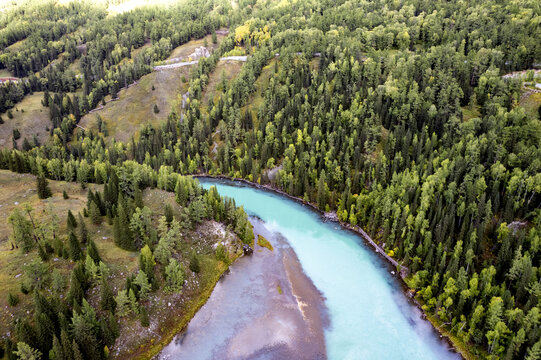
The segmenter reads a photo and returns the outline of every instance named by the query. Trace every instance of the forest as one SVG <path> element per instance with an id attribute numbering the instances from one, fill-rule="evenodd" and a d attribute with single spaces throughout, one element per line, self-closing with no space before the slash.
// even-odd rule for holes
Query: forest
<path id="1" fill-rule="evenodd" d="M 405 281 L 426 314 L 469 358 L 541 360 L 541 96 L 541 40 L 541 4 L 536 0 L 466 1 L 387 0 L 289 1 L 255 0 L 189 0 L 167 6 L 146 6 L 111 16 L 105 6 L 82 1 L 65 5 L 36 1 L 8 9 L 0 14 L 0 70 L 18 79 L 0 84 L 0 129 L 9 123 L 22 100 L 36 92 L 43 92 L 41 103 L 49 117 L 47 142 L 41 143 L 26 133 L 20 146 L 15 128 L 0 151 L 0 169 L 35 175 L 38 194 L 48 198 L 47 181 L 75 182 L 88 191 L 84 215 L 68 215 L 65 240 L 55 236 L 55 220 L 35 225 L 30 211 L 14 211 L 10 216 L 10 241 L 24 253 L 36 253 L 35 271 L 42 271 L 52 254 L 74 262 L 68 292 L 44 293 L 45 284 L 33 282 L 20 287 L 23 294 L 9 294 L 12 304 L 21 296 L 32 296 L 33 316 L 20 319 L 2 347 L 7 359 L 36 359 L 107 358 L 117 336 L 120 317 L 145 316 L 144 299 L 159 288 L 177 291 L 186 270 L 174 257 L 176 234 L 209 218 L 229 225 L 244 244 L 254 242 L 246 212 L 214 191 L 202 190 L 190 175 L 224 176 L 270 186 L 335 214 L 341 222 L 362 228 L 408 272 Z M 167 59 L 175 48 L 208 35 L 215 38 L 219 29 L 229 29 L 211 54 L 190 67 L 185 101 L 165 110 L 168 119 L 157 126 L 141 120 L 137 133 L 124 143 L 108 135 L 108 124 L 96 116 L 97 130 L 78 128 L 81 117 L 118 96 L 123 89 L 154 72 L 153 66 Z M 116 296 L 103 280 L 108 269 L 83 226 L 87 222 L 111 224 L 117 248 L 139 253 L 139 273 L 129 278 Z M 165 214 L 157 227 L 141 196 L 146 188 L 174 192 L 180 215 Z M 240 54 L 249 55 L 237 74 L 212 84 L 221 57 Z M 89 301 L 90 289 L 100 284 L 101 301 Z M 215 257 L 228 262 L 222 248 Z"/>

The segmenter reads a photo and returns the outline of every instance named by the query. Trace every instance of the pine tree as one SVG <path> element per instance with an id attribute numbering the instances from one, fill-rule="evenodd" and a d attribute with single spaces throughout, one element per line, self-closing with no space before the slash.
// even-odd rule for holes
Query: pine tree
<path id="1" fill-rule="evenodd" d="M 41 174 L 37 176 L 37 190 L 38 196 L 40 199 L 44 199 L 48 198 L 52 196 L 52 193 L 49 187 L 48 182 L 44 175 Z"/>
<path id="2" fill-rule="evenodd" d="M 68 229 L 73 229 L 77 227 L 77 222 L 71 210 L 68 210 L 67 221 L 67 225 Z"/>
<path id="3" fill-rule="evenodd" d="M 92 258 L 95 263 L 99 263 L 101 260 L 98 250 L 95 243 L 92 239 L 89 239 L 87 245 L 87 254 Z"/>
<path id="4" fill-rule="evenodd" d="M 169 263 L 165 269 L 166 285 L 164 291 L 167 293 L 179 292 L 182 288 L 184 281 L 184 270 L 177 260 L 171 258 Z"/>
<path id="5" fill-rule="evenodd" d="M 139 292 L 138 290 L 138 295 L 140 300 L 146 300 L 151 290 L 151 285 L 148 280 L 148 278 L 145 272 L 141 271 L 139 271 L 133 282 L 134 284 L 138 286 Z"/>
<path id="6" fill-rule="evenodd" d="M 95 202 L 96 201 L 92 201 L 89 208 L 89 216 L 92 222 L 92 223 L 97 225 L 101 224 L 102 220 L 101 214 L 97 205 Z"/>
<path id="7" fill-rule="evenodd" d="M 165 216 L 167 225 L 169 226 L 174 217 L 173 212 L 173 210 L 170 204 L 165 204 L 164 215 Z"/>
<path id="8" fill-rule="evenodd" d="M 143 306 L 141 306 L 140 311 L 140 320 L 141 326 L 146 327 L 147 327 L 151 324 L 150 323 L 149 317 L 147 309 Z"/>
<path id="9" fill-rule="evenodd" d="M 52 348 L 49 354 L 49 358 L 55 360 L 69 360 L 64 353 L 64 351 L 56 335 L 53 336 L 53 341 Z"/>
<path id="10" fill-rule="evenodd" d="M 86 225 L 82 216 L 80 212 L 78 215 L 78 219 L 79 235 L 80 242 L 83 244 L 87 244 L 89 240 L 89 234 Z"/>
<path id="11" fill-rule="evenodd" d="M 103 278 L 102 279 L 101 283 L 101 287 L 100 308 L 105 311 L 107 310 L 112 312 L 110 313 L 114 313 L 117 305 L 114 298 L 113 292 L 109 283 L 107 279 Z"/>
<path id="12" fill-rule="evenodd" d="M 23 342 L 18 342 L 17 345 L 17 351 L 13 352 L 18 356 L 19 359 L 24 360 L 40 360 L 42 356 L 42 353 L 38 350 L 33 348 L 27 344 Z"/>
<path id="13" fill-rule="evenodd" d="M 77 261 L 81 259 L 82 257 L 82 253 L 80 245 L 78 240 L 74 232 L 72 230 L 69 235 L 69 253 L 70 257 L 73 261 Z"/>

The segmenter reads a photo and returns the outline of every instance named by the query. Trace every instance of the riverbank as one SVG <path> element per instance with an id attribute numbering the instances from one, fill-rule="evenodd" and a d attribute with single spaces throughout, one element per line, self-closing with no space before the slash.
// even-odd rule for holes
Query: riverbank
<path id="1" fill-rule="evenodd" d="M 209 300 L 198 312 L 190 322 L 186 330 L 179 334 L 157 357 L 162 360 L 183 358 L 212 359 L 283 358 L 306 359 L 326 359 L 326 352 L 324 330 L 329 323 L 324 299 L 309 277 L 304 272 L 297 256 L 287 241 L 280 234 L 270 230 L 264 222 L 254 217 L 250 217 L 256 236 L 264 236 L 272 244 L 274 252 L 255 243 L 253 254 L 240 259 L 230 267 L 230 272 L 219 281 Z"/>
<path id="2" fill-rule="evenodd" d="M 430 314 L 425 313 L 417 300 L 413 297 L 409 288 L 405 280 L 408 274 L 408 269 L 402 266 L 394 259 L 386 254 L 385 252 L 362 228 L 338 221 L 336 218 L 318 209 L 316 205 L 309 202 L 286 193 L 282 190 L 278 189 L 271 185 L 262 185 L 243 179 L 232 178 L 224 175 L 218 175 L 198 174 L 192 176 L 198 178 L 221 179 L 231 181 L 237 181 L 256 188 L 276 193 L 286 197 L 299 203 L 310 207 L 328 221 L 338 222 L 343 228 L 354 233 L 359 236 L 370 246 L 374 248 L 377 255 L 381 258 L 386 259 L 385 263 L 392 267 L 389 272 L 396 277 L 399 273 L 400 282 L 403 292 L 407 299 L 420 310 L 426 320 Z M 452 350 L 463 358 L 468 359 L 472 357 L 466 350 L 464 346 L 454 339 L 450 334 L 435 323 L 430 321 L 431 326 L 439 333 L 441 338 L 449 345 Z M 391 269 L 396 269 L 396 272 Z"/>
<path id="3" fill-rule="evenodd" d="M 235 235 L 227 232 L 226 228 L 217 223 L 210 221 L 200 226 L 196 231 L 200 236 L 198 244 L 208 250 L 215 244 L 221 242 L 228 244 L 229 264 L 216 260 L 213 255 L 199 255 L 200 269 L 199 275 L 188 273 L 182 292 L 171 294 L 166 294 L 162 292 L 157 293 L 148 300 L 149 306 L 153 310 L 149 312 L 151 322 L 149 327 L 145 328 L 140 326 L 138 319 L 121 324 L 121 336 L 111 350 L 111 357 L 121 359 L 127 358 L 138 359 L 150 359 L 157 355 L 165 346 L 171 342 L 176 335 L 182 332 L 201 307 L 203 307 L 210 297 L 215 287 L 227 272 L 230 265 L 236 262 L 242 255 L 242 241 Z"/>

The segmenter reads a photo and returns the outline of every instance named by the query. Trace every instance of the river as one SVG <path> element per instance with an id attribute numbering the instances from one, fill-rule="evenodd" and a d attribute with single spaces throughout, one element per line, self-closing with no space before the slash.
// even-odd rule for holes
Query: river
<path id="1" fill-rule="evenodd" d="M 231 272 L 219 282 L 209 300 L 194 317 L 183 334 L 178 335 L 160 354 L 159 359 L 401 359 L 459 359 L 427 321 L 421 318 L 422 314 L 404 295 L 399 280 L 391 275 L 389 266 L 363 243 L 359 236 L 332 222 L 325 222 L 321 215 L 306 206 L 278 194 L 235 182 L 201 178 L 202 187 L 216 186 L 220 194 L 234 198 L 237 205 L 242 205 L 251 218 L 256 234 L 263 234 L 276 249 L 272 251 L 256 246 L 253 256 L 241 258 L 231 266 Z"/>

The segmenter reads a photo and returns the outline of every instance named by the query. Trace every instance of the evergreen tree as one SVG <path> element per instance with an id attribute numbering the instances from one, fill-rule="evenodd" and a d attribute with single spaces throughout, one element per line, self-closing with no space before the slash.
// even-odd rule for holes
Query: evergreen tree
<path id="1" fill-rule="evenodd" d="M 68 210 L 67 221 L 67 225 L 68 229 L 75 229 L 77 226 L 77 222 L 71 210 Z"/>
<path id="2" fill-rule="evenodd" d="M 95 243 L 91 238 L 87 243 L 87 253 L 94 262 L 98 264 L 101 262 L 101 258 L 98 251 L 97 247 Z"/>
<path id="3" fill-rule="evenodd" d="M 69 235 L 69 254 L 70 258 L 74 261 L 79 261 L 82 257 L 82 253 L 81 249 L 80 244 L 74 232 L 72 230 Z"/>
<path id="4" fill-rule="evenodd" d="M 48 182 L 44 175 L 41 174 L 37 176 L 37 189 L 38 197 L 41 199 L 45 199 L 52 196 L 52 194 L 48 184 Z"/>
<path id="5" fill-rule="evenodd" d="M 81 214 L 79 212 L 78 217 L 78 223 L 79 231 L 78 229 L 80 242 L 83 244 L 87 244 L 89 241 L 89 234 L 85 223 L 83 218 Z"/>
<path id="6" fill-rule="evenodd" d="M 31 222 L 27 220 L 19 208 L 15 208 L 10 215 L 8 219 L 9 223 L 12 225 L 12 229 L 11 238 L 14 244 L 21 248 L 23 252 L 27 253 L 32 250 L 35 246 L 37 241 L 33 238 L 33 230 Z"/>
<path id="7" fill-rule="evenodd" d="M 101 289 L 100 308 L 105 311 L 111 311 L 111 313 L 114 313 L 116 308 L 116 303 L 114 297 L 113 292 L 109 283 L 107 279 L 103 278 L 102 277 L 101 285 Z"/>

